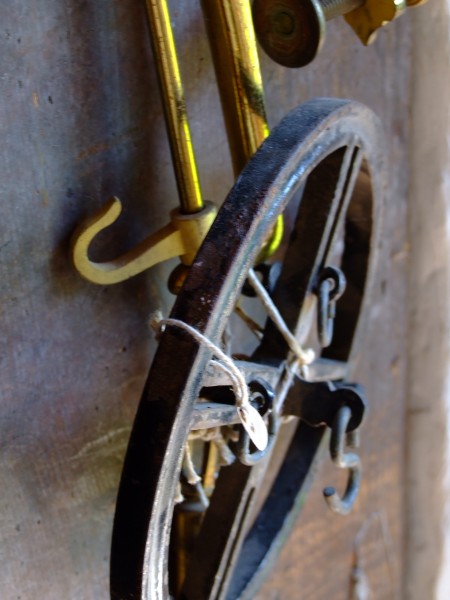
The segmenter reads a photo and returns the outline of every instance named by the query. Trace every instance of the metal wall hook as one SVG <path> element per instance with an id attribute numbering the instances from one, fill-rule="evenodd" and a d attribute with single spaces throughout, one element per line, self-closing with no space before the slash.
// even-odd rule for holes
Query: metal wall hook
<path id="1" fill-rule="evenodd" d="M 84 278 L 94 283 L 107 285 L 121 282 L 132 277 L 165 260 L 179 256 L 184 264 L 190 264 L 210 227 L 217 213 L 216 207 L 211 203 L 206 202 L 202 210 L 192 214 L 184 214 L 177 210 L 172 211 L 170 223 L 150 236 L 124 255 L 109 261 L 100 263 L 92 261 L 89 257 L 89 247 L 97 234 L 115 222 L 121 214 L 122 208 L 121 201 L 116 197 L 112 197 L 109 202 L 96 213 L 80 225 L 75 232 L 72 239 L 72 257 L 75 267 Z"/>
<path id="2" fill-rule="evenodd" d="M 335 465 L 339 468 L 349 470 L 349 475 L 345 492 L 343 497 L 341 498 L 334 487 L 326 487 L 323 491 L 324 497 L 328 505 L 333 512 L 342 515 L 346 515 L 350 513 L 359 491 L 361 476 L 361 459 L 356 453 L 344 451 L 348 444 L 348 437 L 346 431 L 352 415 L 351 410 L 348 406 L 341 406 L 338 411 L 332 428 L 330 442 L 330 451 L 331 457 Z"/>
<path id="3" fill-rule="evenodd" d="M 318 275 L 318 280 L 316 288 L 316 294 L 318 298 L 318 310 L 317 314 L 318 324 L 318 335 L 320 343 L 323 349 L 327 347 L 332 343 L 334 324 L 334 320 L 336 312 L 336 301 L 341 297 L 345 290 L 346 286 L 346 279 L 344 273 L 339 269 L 335 267 L 324 267 Z"/>

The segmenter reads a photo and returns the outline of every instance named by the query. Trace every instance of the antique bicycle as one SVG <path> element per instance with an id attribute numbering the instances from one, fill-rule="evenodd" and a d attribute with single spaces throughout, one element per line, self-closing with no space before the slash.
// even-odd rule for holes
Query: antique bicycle
<path id="1" fill-rule="evenodd" d="M 348 484 L 342 499 L 333 487 L 324 489 L 324 496 L 335 513 L 349 513 L 359 488 L 360 461 L 353 449 L 366 404 L 363 388 L 347 381 L 362 337 L 363 319 L 375 261 L 383 179 L 381 127 L 369 109 L 355 102 L 335 99 L 314 99 L 295 109 L 269 134 L 265 115 L 262 83 L 253 26 L 264 50 L 276 61 L 288 67 L 301 66 L 312 60 L 323 42 L 326 19 L 343 14 L 366 44 L 378 28 L 416 2 L 355 0 L 255 0 L 252 9 L 247 1 L 202 0 L 237 180 L 219 212 L 201 197 L 168 8 L 164 0 L 147 0 L 151 37 L 159 75 L 181 207 L 171 215 L 171 223 L 125 255 L 107 263 L 96 263 L 89 259 L 89 247 L 96 234 L 114 222 L 120 214 L 120 202 L 113 198 L 100 212 L 81 225 L 74 236 L 73 260 L 81 275 L 98 284 L 118 283 L 167 258 L 182 257 L 168 284 L 178 296 L 169 319 L 154 319 L 160 340 L 131 433 L 118 496 L 111 553 L 111 596 L 117 599 L 218 599 L 252 598 L 303 503 L 328 427 L 331 455 L 337 466 L 349 470 Z"/>

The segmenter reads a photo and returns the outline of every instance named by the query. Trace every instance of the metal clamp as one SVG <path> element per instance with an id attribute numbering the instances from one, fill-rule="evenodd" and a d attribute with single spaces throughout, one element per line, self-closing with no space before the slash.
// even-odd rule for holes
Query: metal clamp
<path id="1" fill-rule="evenodd" d="M 105 285 L 114 284 L 130 278 L 165 260 L 179 256 L 184 264 L 190 264 L 214 220 L 217 213 L 216 207 L 211 203 L 206 203 L 200 211 L 190 214 L 184 214 L 178 210 L 172 211 L 170 223 L 149 237 L 124 255 L 107 262 L 98 263 L 93 261 L 89 258 L 89 246 L 98 233 L 115 222 L 118 218 L 122 209 L 119 198 L 113 197 L 100 211 L 81 224 L 75 232 L 72 239 L 72 258 L 75 266 L 80 274 L 86 279 L 94 283 Z"/>

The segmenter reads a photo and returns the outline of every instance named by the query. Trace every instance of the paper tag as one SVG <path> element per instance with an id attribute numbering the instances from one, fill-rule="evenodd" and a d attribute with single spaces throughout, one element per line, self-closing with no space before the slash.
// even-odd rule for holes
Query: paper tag
<path id="1" fill-rule="evenodd" d="M 263 419 L 257 410 L 249 404 L 237 408 L 238 414 L 243 426 L 247 432 L 251 440 L 258 450 L 264 451 L 268 444 L 268 433 L 266 425 Z"/>

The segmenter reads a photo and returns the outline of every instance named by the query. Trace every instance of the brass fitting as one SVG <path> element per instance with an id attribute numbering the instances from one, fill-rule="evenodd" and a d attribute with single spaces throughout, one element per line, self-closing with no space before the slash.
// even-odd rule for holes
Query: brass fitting
<path id="1" fill-rule="evenodd" d="M 217 209 L 215 205 L 210 202 L 205 202 L 204 208 L 199 212 L 191 214 L 183 214 L 180 209 L 176 209 L 171 212 L 171 222 L 174 227 L 180 234 L 186 252 L 180 255 L 181 262 L 185 265 L 191 265 L 196 255 L 198 250 L 210 228 L 217 214 Z"/>
<path id="2" fill-rule="evenodd" d="M 404 0 L 365 0 L 362 6 L 345 15 L 345 19 L 355 32 L 364 45 L 368 45 L 372 43 L 376 37 L 378 29 L 386 25 L 403 13 L 406 8 L 407 2 Z"/>

